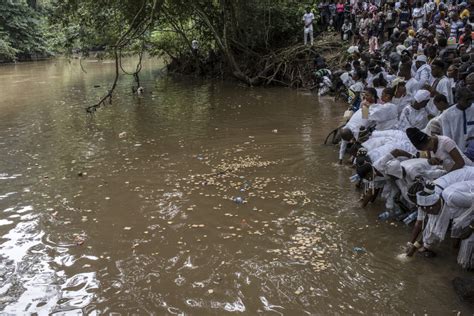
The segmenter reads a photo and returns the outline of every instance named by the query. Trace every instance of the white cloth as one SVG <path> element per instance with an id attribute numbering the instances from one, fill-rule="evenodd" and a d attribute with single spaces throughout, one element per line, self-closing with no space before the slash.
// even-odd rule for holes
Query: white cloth
<path id="1" fill-rule="evenodd" d="M 353 85 L 351 85 L 349 89 L 355 92 L 361 92 L 363 91 L 365 87 L 363 83 L 360 81 L 355 82 Z"/>
<path id="2" fill-rule="evenodd" d="M 370 106 L 369 111 L 369 121 L 370 121 L 376 124 L 376 129 L 381 131 L 395 129 L 398 123 L 398 109 L 396 105 L 392 103 L 387 103 L 383 104 L 377 103 L 379 104 L 374 104 Z"/>
<path id="3" fill-rule="evenodd" d="M 430 84 L 431 80 L 431 66 L 428 64 L 424 64 L 416 70 L 414 78 L 417 80 L 420 88 L 424 86 L 426 84 Z"/>
<path id="4" fill-rule="evenodd" d="M 461 155 L 464 160 L 466 166 L 472 166 L 473 162 L 468 158 L 464 154 L 459 148 L 453 140 L 448 137 L 439 135 L 437 136 L 438 140 L 438 144 L 436 152 L 430 152 L 432 157 L 437 158 L 441 160 L 443 164 L 443 168 L 449 172 L 454 165 L 454 162 L 450 156 L 450 152 L 455 149 L 457 149 Z"/>
<path id="5" fill-rule="evenodd" d="M 350 72 L 344 72 L 341 76 L 340 74 L 340 78 L 342 82 L 345 86 L 347 88 L 351 87 L 355 82 L 352 78 Z"/>
<path id="6" fill-rule="evenodd" d="M 416 150 L 413 146 L 409 140 L 398 140 L 396 141 L 388 142 L 381 146 L 373 149 L 369 151 L 367 155 L 370 157 L 373 162 L 377 161 L 389 153 L 396 149 L 400 149 L 407 152 L 411 154 L 415 154 Z"/>
<path id="7" fill-rule="evenodd" d="M 439 93 L 445 96 L 446 96 L 449 105 L 452 105 L 454 101 L 453 97 L 453 93 L 451 84 L 451 80 L 445 76 L 441 78 L 437 84 L 436 83 L 436 79 L 432 78 L 431 86 L 434 87 L 435 83 L 436 85 L 436 86 L 435 90 Z M 435 104 L 434 103 L 434 98 L 431 98 L 427 105 L 427 110 L 430 115 L 435 116 L 439 115 L 440 113 Z"/>
<path id="8" fill-rule="evenodd" d="M 424 89 L 420 89 L 413 96 L 415 101 L 419 103 L 426 101 L 428 101 L 430 98 L 430 93 L 429 91 Z"/>
<path id="9" fill-rule="evenodd" d="M 472 235 L 468 238 L 463 240 L 462 239 L 459 251 L 457 260 L 460 265 L 464 268 L 466 269 L 470 269 L 474 268 L 474 234 L 470 234 Z"/>
<path id="10" fill-rule="evenodd" d="M 443 190 L 452 185 L 459 182 L 474 180 L 474 167 L 468 166 L 463 167 L 463 168 L 453 171 L 442 176 L 435 180 L 434 183 L 436 186 L 437 193 L 441 193 Z M 423 220 L 426 214 L 419 208 L 417 220 Z"/>
<path id="11" fill-rule="evenodd" d="M 413 184 L 417 176 L 422 176 L 426 180 L 430 180 L 432 181 L 441 177 L 445 175 L 446 171 L 439 166 L 429 164 L 428 160 L 425 158 L 416 158 L 414 159 L 410 159 L 400 162 L 401 166 L 405 171 L 405 178 L 408 184 L 411 185 Z M 472 168 L 472 175 L 474 180 L 474 168 Z"/>
<path id="12" fill-rule="evenodd" d="M 367 127 L 369 124 L 369 120 L 367 119 L 362 118 L 362 113 L 361 108 L 354 113 L 344 127 L 350 129 L 355 139 L 357 140 L 359 136 L 360 128 L 363 127 Z M 345 150 L 346 152 L 348 142 L 343 140 L 341 142 L 339 153 L 339 160 L 342 160 L 344 156 Z"/>
<path id="13" fill-rule="evenodd" d="M 443 76 L 439 81 L 437 85 L 436 86 L 436 90 L 437 92 L 446 96 L 449 105 L 451 105 L 454 103 L 452 82 L 450 78 Z M 431 82 L 432 86 L 434 84 L 436 79 L 434 77 Z"/>
<path id="14" fill-rule="evenodd" d="M 399 98 L 394 98 L 392 99 L 392 103 L 396 105 L 398 109 L 398 115 L 400 116 L 401 113 L 403 109 L 407 106 L 411 105 L 414 100 L 412 96 L 413 95 L 407 94 Z"/>
<path id="15" fill-rule="evenodd" d="M 357 141 L 359 134 L 360 128 L 363 127 L 367 127 L 369 124 L 369 120 L 362 117 L 362 110 L 360 109 L 355 112 L 347 123 L 346 122 L 345 128 L 349 128 L 353 134 L 354 137 Z"/>
<path id="16" fill-rule="evenodd" d="M 473 255 L 474 249 L 474 234 L 471 233 L 469 237 L 461 241 L 460 249 L 459 249 L 457 261 L 464 268 L 474 268 L 474 259 Z M 451 238 L 460 238 L 466 229 L 470 230 L 468 227 L 474 219 L 474 206 L 470 206 L 472 207 L 459 216 L 454 219 L 451 232 Z"/>
<path id="17" fill-rule="evenodd" d="M 428 113 L 425 108 L 418 110 L 415 109 L 410 105 L 404 108 L 400 116 L 398 127 L 398 129 L 405 132 L 407 128 L 412 127 L 416 127 L 421 130 L 425 128 L 428 122 Z"/>
<path id="18" fill-rule="evenodd" d="M 441 125 L 438 115 L 430 120 L 429 121 L 423 132 L 430 136 L 434 136 L 433 132 L 438 132 L 437 135 L 443 135 Z"/>
<path id="19" fill-rule="evenodd" d="M 406 83 L 405 87 L 406 87 L 407 94 L 414 96 L 417 90 L 418 91 L 421 87 L 422 85 L 414 78 L 410 78 Z"/>
<path id="20" fill-rule="evenodd" d="M 444 135 L 454 140 L 457 146 L 464 152 L 466 148 L 467 143 L 466 142 L 467 138 L 474 137 L 474 104 L 467 109 L 463 111 L 458 108 L 454 105 L 449 108 L 442 113 L 439 118 L 442 128 Z"/>
<path id="21" fill-rule="evenodd" d="M 312 23 L 314 19 L 314 15 L 311 11 L 310 13 L 305 13 L 302 20 L 303 20 L 305 24 L 305 28 L 311 28 L 312 31 Z"/>
<path id="22" fill-rule="evenodd" d="M 451 220 L 461 215 L 472 206 L 474 199 L 474 181 L 465 181 L 461 182 L 455 183 L 443 190 L 441 194 L 444 204 L 438 215 L 428 214 L 428 221 L 425 229 L 423 233 L 423 240 L 427 248 L 429 248 L 436 242 L 444 240 L 450 221 Z"/>

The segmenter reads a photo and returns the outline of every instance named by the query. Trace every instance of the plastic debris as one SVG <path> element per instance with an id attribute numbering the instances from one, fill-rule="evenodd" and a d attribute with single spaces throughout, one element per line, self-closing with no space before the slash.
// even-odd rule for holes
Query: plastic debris
<path id="1" fill-rule="evenodd" d="M 354 247 L 353 250 L 355 253 L 361 254 L 366 253 L 366 249 L 362 247 Z"/>
<path id="2" fill-rule="evenodd" d="M 415 211 L 413 212 L 404 219 L 403 222 L 407 225 L 408 225 L 417 219 L 417 217 L 418 211 Z"/>
<path id="3" fill-rule="evenodd" d="M 241 197 L 235 197 L 234 200 L 235 203 L 240 204 L 244 203 L 244 199 Z"/>

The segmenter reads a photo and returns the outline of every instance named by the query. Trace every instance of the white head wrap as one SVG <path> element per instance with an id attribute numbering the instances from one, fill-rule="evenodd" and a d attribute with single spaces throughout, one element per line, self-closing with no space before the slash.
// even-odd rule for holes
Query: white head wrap
<path id="1" fill-rule="evenodd" d="M 429 91 L 425 90 L 422 89 L 417 91 L 414 96 L 415 101 L 419 103 L 425 101 L 429 100 L 431 96 L 431 94 Z"/>
<path id="2" fill-rule="evenodd" d="M 427 57 L 424 55 L 419 55 L 416 57 L 416 61 L 418 62 L 422 62 L 426 63 L 427 61 Z"/>
<path id="3" fill-rule="evenodd" d="M 423 207 L 431 206 L 435 204 L 440 198 L 440 194 L 435 191 L 437 190 L 428 188 L 425 186 L 424 190 L 417 193 L 417 205 Z"/>

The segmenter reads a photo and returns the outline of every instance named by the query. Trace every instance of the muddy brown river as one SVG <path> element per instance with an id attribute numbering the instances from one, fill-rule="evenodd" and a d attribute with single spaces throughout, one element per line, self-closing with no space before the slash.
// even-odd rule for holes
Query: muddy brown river
<path id="1" fill-rule="evenodd" d="M 381 202 L 362 210 L 357 206 L 358 195 L 348 180 L 353 170 L 336 165 L 337 148 L 321 145 L 327 133 L 338 124 L 344 105 L 303 92 L 279 88 L 269 89 L 253 88 L 218 81 L 165 77 L 158 62 L 148 61 L 141 74 L 146 93 L 140 98 L 131 94 L 132 77 L 121 77 L 112 105 L 102 109 L 91 119 L 84 110 L 104 93 L 113 76 L 113 63 L 83 62 L 86 73 L 82 72 L 77 60 L 63 60 L 0 66 L 0 123 L 0 310 L 2 314 L 171 315 L 305 315 L 388 314 L 471 315 L 473 308 L 459 301 L 452 288 L 451 279 L 468 274 L 456 265 L 456 255 L 446 242 L 435 259 L 400 259 L 403 245 L 408 241 L 411 228 L 399 223 L 378 222 L 377 215 L 384 208 Z M 365 249 L 354 253 L 354 246 Z"/>

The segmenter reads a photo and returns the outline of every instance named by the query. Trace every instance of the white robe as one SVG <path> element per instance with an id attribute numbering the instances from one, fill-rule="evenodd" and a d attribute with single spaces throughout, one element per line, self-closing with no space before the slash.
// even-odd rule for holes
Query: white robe
<path id="1" fill-rule="evenodd" d="M 436 87 L 436 91 L 446 97 L 449 105 L 452 105 L 454 101 L 451 83 L 451 80 L 445 76 L 443 76 L 439 81 Z M 433 116 L 436 116 L 440 114 L 439 110 L 437 109 L 435 104 L 434 103 L 434 98 L 431 98 L 426 107 L 429 114 Z M 436 80 L 435 78 L 432 78 L 430 85 L 433 86 Z"/>
<path id="2" fill-rule="evenodd" d="M 420 88 L 421 88 L 426 84 L 430 85 L 432 76 L 431 75 L 431 66 L 428 64 L 424 64 L 419 68 L 417 69 L 415 74 L 414 77 L 418 82 L 419 89 Z"/>
<path id="3" fill-rule="evenodd" d="M 457 261 L 464 268 L 474 268 L 474 258 L 473 254 L 474 250 L 474 234 L 471 233 L 470 237 L 467 238 L 461 241 L 460 249 L 459 249 Z M 468 210 L 459 216 L 454 219 L 451 232 L 451 238 L 460 238 L 465 229 L 467 228 L 474 219 L 474 206 L 471 206 Z"/>
<path id="4" fill-rule="evenodd" d="M 407 94 L 414 96 L 419 89 L 421 88 L 421 84 L 414 78 L 410 78 L 406 83 L 405 87 L 406 87 Z"/>
<path id="5" fill-rule="evenodd" d="M 340 78 L 343 84 L 348 88 L 354 84 L 355 82 L 352 78 L 350 72 L 344 72 L 341 76 L 340 74 Z"/>
<path id="6" fill-rule="evenodd" d="M 370 106 L 369 111 L 369 121 L 373 122 L 376 126 L 376 130 L 380 130 L 381 131 L 395 129 L 398 123 L 398 109 L 396 105 L 392 103 L 387 103 L 383 104 L 375 104 Z"/>
<path id="7" fill-rule="evenodd" d="M 357 140 L 359 136 L 360 128 L 363 127 L 367 127 L 369 124 L 369 120 L 367 119 L 362 118 L 362 110 L 360 109 L 354 113 L 344 127 L 350 129 L 355 139 Z M 339 153 L 339 160 L 342 160 L 347 147 L 348 142 L 343 140 L 341 142 Z"/>
<path id="8" fill-rule="evenodd" d="M 451 220 L 461 215 L 471 207 L 474 199 L 474 181 L 464 181 L 455 183 L 443 190 L 441 194 L 444 204 L 438 215 L 428 214 L 428 222 L 423 233 L 423 240 L 427 248 L 432 247 L 434 243 L 444 240 L 450 221 Z"/>
<path id="9" fill-rule="evenodd" d="M 414 101 L 413 96 L 407 93 L 406 95 L 401 97 L 402 98 L 394 98 L 392 99 L 392 103 L 396 105 L 398 109 L 398 115 L 399 117 L 403 109 L 407 106 L 411 105 Z"/>
<path id="10" fill-rule="evenodd" d="M 474 137 L 474 103 L 469 108 L 463 111 L 459 109 L 454 105 L 449 108 L 442 113 L 439 118 L 442 128 L 444 135 L 454 140 L 458 147 L 464 152 L 466 148 L 466 139 L 470 137 Z"/>
<path id="11" fill-rule="evenodd" d="M 405 107 L 402 112 L 399 120 L 398 129 L 405 132 L 407 128 L 412 127 L 416 127 L 421 130 L 425 128 L 428 122 L 428 113 L 425 108 L 417 110 L 410 105 Z"/>
<path id="12" fill-rule="evenodd" d="M 469 181 L 474 180 L 474 167 L 468 166 L 463 167 L 463 168 L 453 171 L 442 176 L 434 181 L 434 183 L 436 186 L 436 190 L 440 193 L 445 189 L 453 184 L 465 181 Z M 417 220 L 424 220 L 426 213 L 419 208 Z"/>

